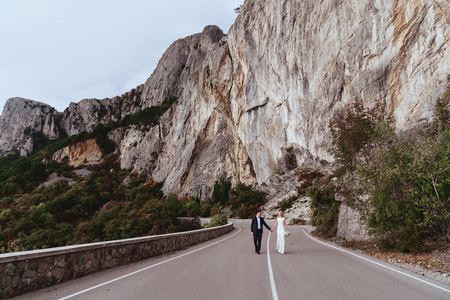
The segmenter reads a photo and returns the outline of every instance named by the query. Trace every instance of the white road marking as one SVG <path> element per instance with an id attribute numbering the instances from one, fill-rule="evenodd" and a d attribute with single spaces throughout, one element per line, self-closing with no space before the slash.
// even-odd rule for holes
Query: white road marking
<path id="1" fill-rule="evenodd" d="M 327 246 L 346 253 L 354 256 L 372 263 L 388 269 L 395 272 L 402 274 L 406 276 L 414 279 L 427 284 L 445 291 L 446 292 L 450 293 L 450 290 L 446 289 L 442 287 L 416 277 L 411 275 L 395 269 L 369 259 L 358 255 L 346 250 L 339 248 L 316 239 L 312 237 L 302 228 L 302 229 L 307 236 L 311 239 L 317 242 Z"/>
<path id="2" fill-rule="evenodd" d="M 270 281 L 271 285 L 272 293 L 273 300 L 277 300 L 279 299 L 278 296 L 274 279 L 271 262 L 270 256 L 269 243 L 271 234 L 269 231 L 269 234 L 267 242 L 267 254 L 268 266 Z"/>
<path id="3" fill-rule="evenodd" d="M 133 272 L 114 279 L 97 285 L 87 289 L 78 292 L 59 299 L 60 300 L 65 300 L 92 290 L 97 288 L 108 284 L 125 278 L 136 274 L 149 269 L 160 265 L 174 260 L 185 256 L 196 252 L 207 248 L 222 242 L 238 234 L 242 229 L 239 226 L 239 231 L 228 237 L 214 243 L 189 252 L 178 256 L 158 263 Z"/>

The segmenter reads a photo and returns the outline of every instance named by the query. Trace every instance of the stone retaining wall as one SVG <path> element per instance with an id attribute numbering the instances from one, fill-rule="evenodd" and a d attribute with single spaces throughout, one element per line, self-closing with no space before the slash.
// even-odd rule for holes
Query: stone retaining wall
<path id="1" fill-rule="evenodd" d="M 113 241 L 70 246 L 30 251 L 2 254 L 0 256 L 0 299 L 12 297 L 80 277 L 103 270 L 127 264 L 151 257 L 156 256 L 212 239 L 229 232 L 233 229 L 233 223 L 218 227 L 178 233 L 129 239 Z"/>

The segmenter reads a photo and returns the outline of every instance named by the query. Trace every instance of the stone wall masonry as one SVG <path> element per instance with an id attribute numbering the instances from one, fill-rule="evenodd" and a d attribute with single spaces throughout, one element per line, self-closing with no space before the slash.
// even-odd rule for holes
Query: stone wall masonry
<path id="1" fill-rule="evenodd" d="M 233 222 L 226 225 L 212 228 L 169 234 L 120 240 L 37 250 L 2 254 L 0 256 L 0 299 L 5 299 L 80 277 L 103 270 L 127 264 L 166 253 L 212 239 L 227 233 L 233 229 Z"/>

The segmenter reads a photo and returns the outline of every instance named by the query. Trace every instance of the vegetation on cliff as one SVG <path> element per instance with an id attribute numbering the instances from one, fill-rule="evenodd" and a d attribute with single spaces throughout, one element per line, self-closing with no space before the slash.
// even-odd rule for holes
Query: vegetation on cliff
<path id="1" fill-rule="evenodd" d="M 92 131 L 88 132 L 85 131 L 69 137 L 64 133 L 59 134 L 64 137 L 56 141 L 53 141 L 46 138 L 40 133 L 33 133 L 34 152 L 41 150 L 49 157 L 56 151 L 62 148 L 94 138 L 104 154 L 111 154 L 115 149 L 115 144 L 107 136 L 108 133 L 117 128 L 126 128 L 131 126 L 148 127 L 156 125 L 159 121 L 160 117 L 179 99 L 175 97 L 171 97 L 162 102 L 161 105 L 148 107 L 132 115 L 127 115 L 118 121 L 105 124 L 99 124 L 94 127 Z"/>
<path id="2" fill-rule="evenodd" d="M 160 105 L 147 108 L 132 115 L 126 116 L 119 121 L 106 124 L 99 124 L 90 132 L 84 132 L 54 141 L 37 134 L 33 135 L 34 139 L 34 151 L 27 157 L 20 157 L 17 151 L 1 159 L 0 160 L 0 197 L 31 192 L 31 191 L 51 174 L 55 172 L 60 173 L 68 170 L 69 167 L 65 164 L 59 164 L 51 160 L 53 155 L 58 150 L 71 145 L 91 139 L 95 139 L 102 151 L 104 155 L 112 153 L 115 149 L 115 144 L 106 136 L 109 132 L 120 127 L 139 126 L 152 126 L 156 124 L 161 116 L 174 104 L 177 98 L 169 98 Z"/>
<path id="3" fill-rule="evenodd" d="M 389 120 L 384 118 L 380 106 L 370 110 L 362 108 L 361 102 L 357 102 L 345 112 L 347 117 L 333 121 L 333 138 L 335 155 L 343 168 L 339 170 L 338 183 L 330 182 L 327 186 L 344 195 L 346 199 L 346 204 L 360 211 L 370 228 L 370 232 L 384 249 L 394 248 L 406 252 L 414 252 L 426 250 L 430 241 L 441 241 L 448 242 L 450 237 L 450 78 L 449 75 L 449 86 L 443 97 L 437 100 L 432 121 L 419 124 L 414 128 L 406 131 L 397 131 Z M 320 219 L 320 208 L 313 205 L 313 223 L 317 222 L 316 226 L 325 226 L 332 218 Z"/>
<path id="4" fill-rule="evenodd" d="M 200 203 L 200 215 L 203 217 L 215 216 L 217 214 L 224 214 L 233 217 L 245 219 L 254 216 L 257 209 L 263 206 L 266 202 L 266 196 L 264 192 L 255 189 L 250 186 L 240 183 L 233 187 L 229 181 L 223 180 L 215 181 L 211 198 Z"/>
<path id="5" fill-rule="evenodd" d="M 178 221 L 177 217 L 195 213 L 192 207 L 200 201 L 190 198 L 180 198 L 172 194 L 166 196 L 160 191 L 162 184 L 144 175 L 140 175 L 121 168 L 116 154 L 107 155 L 101 164 L 83 167 L 90 173 L 86 178 L 78 176 L 64 160 L 58 163 L 49 159 L 57 149 L 90 138 L 96 138 L 97 142 L 111 130 L 120 127 L 135 125 L 146 126 L 154 125 L 162 114 L 173 104 L 176 99 L 169 99 L 160 106 L 146 109 L 132 116 L 126 117 L 119 122 L 97 126 L 91 133 L 83 133 L 56 141 L 43 141 L 29 157 L 20 157 L 16 154 L 12 154 L 0 160 L 0 252 L 27 250 L 148 235 L 167 233 L 198 228 L 199 224 Z M 48 185 L 41 185 L 52 172 L 67 179 Z M 105 153 L 111 152 L 107 148 L 102 147 Z"/>
<path id="6" fill-rule="evenodd" d="M 151 179 L 144 175 L 140 175 L 120 169 L 119 163 L 115 155 L 110 155 L 104 159 L 103 163 L 90 168 L 91 174 L 86 178 L 78 178 L 69 168 L 61 173 L 67 177 L 69 176 L 78 183 L 70 185 L 65 181 L 57 181 L 49 186 L 36 189 L 32 192 L 19 195 L 3 196 L 0 202 L 0 247 L 3 252 L 27 250 L 92 242 L 127 238 L 157 234 L 169 233 L 197 228 L 188 222 L 181 222 L 176 218 L 185 214 L 187 200 L 178 198 L 175 194 L 164 196 L 160 189 L 162 184 Z M 125 186 L 123 183 L 125 179 L 129 182 Z"/>

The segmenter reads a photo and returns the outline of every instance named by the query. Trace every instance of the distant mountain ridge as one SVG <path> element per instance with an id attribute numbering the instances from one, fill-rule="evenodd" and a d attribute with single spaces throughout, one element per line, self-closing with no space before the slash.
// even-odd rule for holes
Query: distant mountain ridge
<path id="1" fill-rule="evenodd" d="M 72 104 L 62 113 L 45 104 L 20 98 L 8 99 L 0 119 L 0 157 L 16 148 L 24 157 L 33 150 L 33 133 L 40 133 L 51 140 L 92 130 L 96 125 L 110 123 L 149 107 L 161 104 L 166 98 L 175 97 L 179 100 L 163 115 L 156 126 L 133 126 L 115 129 L 107 135 L 116 144 L 122 168 L 149 174 L 157 181 L 164 182 L 163 191 L 201 196 L 209 195 L 215 181 L 221 178 L 236 182 L 263 184 L 276 171 L 283 167 L 288 147 L 299 165 L 331 161 L 329 120 L 342 112 L 347 105 L 356 99 L 362 99 L 365 106 L 372 107 L 378 100 L 400 129 L 412 127 L 421 119 L 430 117 L 434 101 L 445 89 L 446 76 L 450 71 L 450 3 L 446 1 L 340 1 L 272 1 L 246 0 L 227 36 L 217 26 L 208 26 L 200 33 L 175 41 L 166 51 L 146 83 L 121 96 L 103 100 L 87 99 Z"/>

